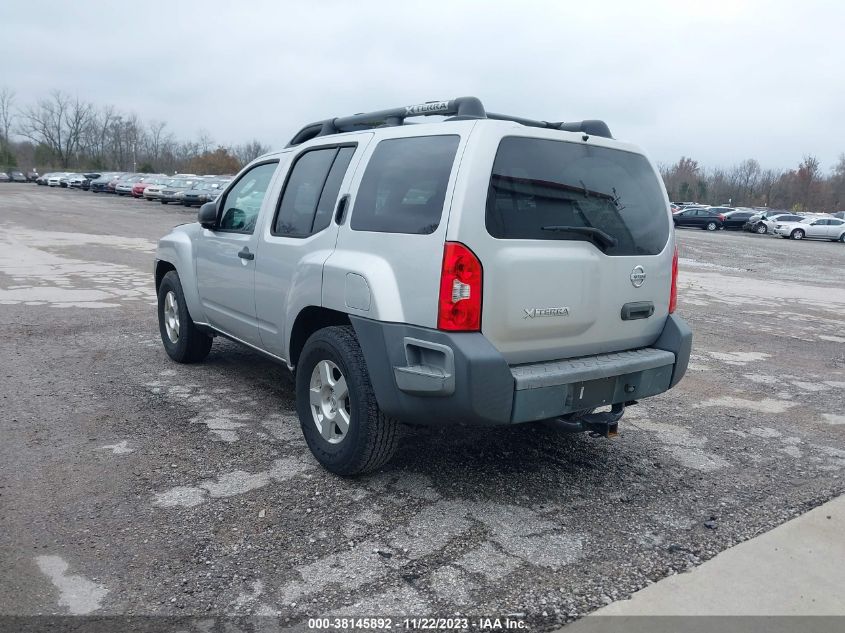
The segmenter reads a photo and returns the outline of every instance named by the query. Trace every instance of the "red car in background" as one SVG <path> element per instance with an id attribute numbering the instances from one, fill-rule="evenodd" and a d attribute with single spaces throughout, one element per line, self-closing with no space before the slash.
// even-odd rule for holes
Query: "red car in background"
<path id="1" fill-rule="evenodd" d="M 144 196 L 144 192 L 147 187 L 153 184 L 161 184 L 167 180 L 169 180 L 162 174 L 146 176 L 142 179 L 134 184 L 132 188 L 131 193 L 134 198 L 141 198 Z"/>

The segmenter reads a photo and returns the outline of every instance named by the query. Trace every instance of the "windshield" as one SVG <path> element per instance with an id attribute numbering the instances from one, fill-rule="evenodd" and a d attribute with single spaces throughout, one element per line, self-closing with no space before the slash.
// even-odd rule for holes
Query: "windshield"
<path id="1" fill-rule="evenodd" d="M 669 239 L 670 225 L 664 195 L 657 176 L 645 157 L 637 154 L 579 143 L 520 137 L 507 137 L 501 141 L 493 167 L 487 201 L 486 224 L 488 232 L 494 237 L 502 239 L 569 240 L 575 239 L 591 241 L 608 255 L 656 255 L 662 251 Z"/>

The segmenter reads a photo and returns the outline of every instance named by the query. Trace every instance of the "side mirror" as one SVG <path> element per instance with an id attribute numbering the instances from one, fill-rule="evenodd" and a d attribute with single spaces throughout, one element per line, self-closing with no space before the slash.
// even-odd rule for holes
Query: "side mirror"
<path id="1" fill-rule="evenodd" d="M 198 221 L 204 229 L 214 229 L 217 222 L 217 202 L 208 202 L 201 206 L 198 213 Z"/>

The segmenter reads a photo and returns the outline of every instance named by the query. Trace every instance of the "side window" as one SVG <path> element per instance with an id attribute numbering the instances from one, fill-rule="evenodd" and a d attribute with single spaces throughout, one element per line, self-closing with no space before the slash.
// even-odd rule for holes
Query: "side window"
<path id="1" fill-rule="evenodd" d="M 356 148 L 352 147 L 341 147 L 338 151 L 323 188 L 317 207 L 312 230 L 312 234 L 323 230 L 329 225 L 337 202 L 342 182 Z"/>
<path id="2" fill-rule="evenodd" d="M 243 175 L 227 193 L 221 206 L 222 210 L 218 230 L 246 233 L 252 233 L 264 198 L 278 162 L 259 164 Z"/>
<path id="3" fill-rule="evenodd" d="M 272 234 L 287 237 L 306 237 L 322 230 L 329 225 L 342 180 L 356 147 L 332 147 L 307 151 L 297 158 L 284 189 L 279 205 Z"/>
<path id="4" fill-rule="evenodd" d="M 350 225 L 353 230 L 394 233 L 429 234 L 436 230 L 441 220 L 447 187 L 460 139 L 458 135 L 443 135 L 382 140 L 377 146 L 367 166 L 360 185 L 352 212 Z"/>

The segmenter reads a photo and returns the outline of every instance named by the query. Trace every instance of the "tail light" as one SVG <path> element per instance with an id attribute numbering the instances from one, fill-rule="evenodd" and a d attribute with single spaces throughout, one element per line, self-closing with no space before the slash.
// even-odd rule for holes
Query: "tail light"
<path id="1" fill-rule="evenodd" d="M 669 312 L 670 314 L 675 312 L 677 304 L 677 288 L 678 266 L 678 249 L 676 245 L 675 247 L 672 264 L 672 271 L 669 306 Z"/>
<path id="2" fill-rule="evenodd" d="M 469 248 L 459 242 L 445 242 L 441 276 L 438 313 L 438 328 L 442 330 L 455 331 L 479 331 L 481 322 L 482 284 L 482 269 L 480 261 Z"/>

